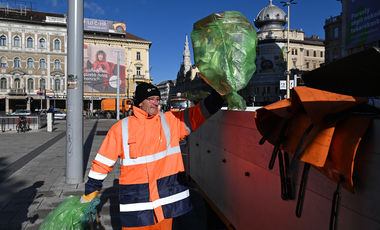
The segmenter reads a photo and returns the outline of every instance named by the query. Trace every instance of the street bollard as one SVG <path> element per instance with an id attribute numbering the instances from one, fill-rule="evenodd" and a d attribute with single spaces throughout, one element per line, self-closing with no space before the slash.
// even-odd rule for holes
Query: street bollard
<path id="1" fill-rule="evenodd" d="M 52 117 L 53 113 L 47 113 L 47 132 L 52 132 L 52 128 L 53 124 L 52 123 Z"/>

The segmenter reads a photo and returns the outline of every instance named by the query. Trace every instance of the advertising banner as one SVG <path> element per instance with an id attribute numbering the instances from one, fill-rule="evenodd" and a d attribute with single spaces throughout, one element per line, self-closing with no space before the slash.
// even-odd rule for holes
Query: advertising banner
<path id="1" fill-rule="evenodd" d="M 120 87 L 119 93 L 125 93 L 125 48 L 114 47 L 106 46 L 84 45 L 84 88 L 84 92 L 92 92 L 113 93 L 117 93 L 117 70 L 119 67 Z M 117 64 L 117 52 L 120 52 L 119 60 L 120 65 L 118 68 Z"/>
<path id="2" fill-rule="evenodd" d="M 347 49 L 351 48 L 364 45 L 375 41 L 380 40 L 380 0 L 358 0 L 356 1 L 348 1 L 348 18 Z"/>
<path id="3" fill-rule="evenodd" d="M 126 31 L 126 24 L 122 22 L 113 21 L 94 19 L 84 18 L 84 31 L 96 31 L 110 33 L 125 33 Z"/>
<path id="4" fill-rule="evenodd" d="M 269 44 L 261 44 L 257 46 L 256 51 L 257 54 L 255 63 L 257 68 L 257 73 L 252 77 L 259 76 L 272 75 L 276 75 L 283 74 L 286 69 L 286 64 L 284 56 L 285 47 L 284 43 L 273 43 Z"/>

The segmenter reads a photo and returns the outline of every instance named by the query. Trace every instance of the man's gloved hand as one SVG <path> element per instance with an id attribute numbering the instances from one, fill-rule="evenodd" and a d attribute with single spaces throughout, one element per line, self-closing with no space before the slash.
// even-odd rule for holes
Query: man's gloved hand
<path id="1" fill-rule="evenodd" d="M 204 99 L 204 102 L 205 106 L 209 112 L 211 114 L 215 114 L 223 105 L 225 97 L 223 97 L 214 89 L 213 89 L 208 97 Z"/>
<path id="2" fill-rule="evenodd" d="M 98 195 L 99 191 L 95 191 L 87 195 L 83 195 L 80 200 L 82 204 L 83 203 L 86 203 L 91 201 L 92 200 Z"/>

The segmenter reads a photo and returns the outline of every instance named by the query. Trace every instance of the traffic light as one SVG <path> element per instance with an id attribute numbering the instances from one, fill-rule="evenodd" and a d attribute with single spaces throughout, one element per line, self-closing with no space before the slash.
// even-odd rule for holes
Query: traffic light
<path id="1" fill-rule="evenodd" d="M 33 98 L 31 96 L 30 101 L 30 103 L 33 103 Z"/>
<path id="2" fill-rule="evenodd" d="M 254 99 L 255 95 L 253 94 L 251 94 L 250 97 L 250 101 L 253 102 L 254 102 L 255 98 Z"/>

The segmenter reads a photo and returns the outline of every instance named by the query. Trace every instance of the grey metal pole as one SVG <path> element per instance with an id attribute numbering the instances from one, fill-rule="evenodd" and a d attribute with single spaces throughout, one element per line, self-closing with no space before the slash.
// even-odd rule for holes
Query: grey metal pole
<path id="1" fill-rule="evenodd" d="M 93 91 L 94 83 L 92 86 L 91 102 L 91 115 L 89 116 L 93 116 Z"/>
<path id="2" fill-rule="evenodd" d="M 68 58 L 67 95 L 67 120 L 66 127 L 67 131 L 66 138 L 66 184 L 76 184 L 84 182 L 83 173 L 83 73 L 83 4 L 83 0 L 68 0 L 68 50 L 67 54 Z"/>
<path id="3" fill-rule="evenodd" d="M 117 51 L 117 116 L 116 114 L 117 118 L 115 119 L 120 120 L 120 92 L 118 91 L 120 91 L 119 87 L 120 89 L 120 66 L 119 68 L 120 62 L 120 53 L 121 52 Z"/>
<path id="4" fill-rule="evenodd" d="M 290 53 L 289 46 L 289 30 L 290 26 L 289 23 L 290 19 L 289 10 L 290 7 L 288 6 L 291 4 L 287 3 L 288 12 L 287 29 L 287 72 L 286 87 L 286 91 L 287 99 L 290 98 L 290 84 L 289 67 L 289 51 Z"/>

